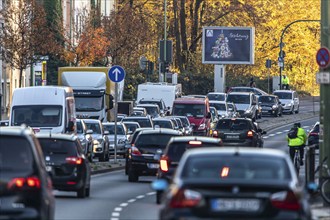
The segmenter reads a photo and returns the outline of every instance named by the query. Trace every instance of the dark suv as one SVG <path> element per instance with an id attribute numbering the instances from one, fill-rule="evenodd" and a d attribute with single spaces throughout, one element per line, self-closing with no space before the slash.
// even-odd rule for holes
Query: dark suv
<path id="1" fill-rule="evenodd" d="M 158 179 L 164 179 L 169 182 L 171 182 L 172 178 L 182 156 L 187 149 L 203 147 L 219 147 L 223 145 L 221 139 L 209 137 L 193 136 L 183 136 L 181 137 L 172 137 L 169 141 L 160 160 L 160 166 L 158 172 L 158 176 L 157 174 Z M 162 191 L 156 191 L 156 201 L 158 205 L 161 199 Z"/>
<path id="2" fill-rule="evenodd" d="M 224 118 L 219 120 L 213 132 L 213 137 L 221 138 L 223 142 L 224 146 L 246 146 L 263 148 L 263 140 L 262 135 L 267 133 L 259 127 L 258 123 L 254 122 L 250 119 L 246 118 L 238 118 L 226 119 Z"/>
<path id="3" fill-rule="evenodd" d="M 54 198 L 51 179 L 47 174 L 42 151 L 39 143 L 32 130 L 22 127 L 0 127 L 0 219 L 41 219 L 43 220 L 54 219 L 55 200 Z"/>
<path id="4" fill-rule="evenodd" d="M 85 155 L 84 155 L 82 147 L 79 140 L 77 136 L 73 135 L 65 134 L 53 134 L 51 135 L 42 133 L 37 135 L 45 157 L 46 168 L 51 178 L 52 178 L 53 186 L 55 189 L 65 191 L 76 191 L 79 198 L 89 197 L 90 191 L 91 170 L 89 161 Z"/>
<path id="5" fill-rule="evenodd" d="M 137 182 L 140 176 L 156 176 L 159 166 L 159 160 L 167 144 L 171 137 L 176 136 L 180 136 L 181 132 L 171 129 L 160 128 L 162 129 L 148 129 L 140 131 L 133 145 L 129 150 L 127 162 L 128 182 Z"/>

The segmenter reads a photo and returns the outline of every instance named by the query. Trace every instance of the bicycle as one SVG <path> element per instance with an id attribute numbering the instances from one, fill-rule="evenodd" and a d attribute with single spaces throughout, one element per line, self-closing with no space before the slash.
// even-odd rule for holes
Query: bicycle
<path id="1" fill-rule="evenodd" d="M 300 147 L 294 147 L 295 153 L 293 159 L 293 163 L 297 174 L 299 177 L 300 163 L 301 160 L 300 155 Z"/>
<path id="2" fill-rule="evenodd" d="M 322 171 L 324 170 L 325 171 L 327 176 L 325 177 L 323 177 L 323 181 L 322 182 L 319 186 L 320 193 L 322 197 L 326 203 L 330 204 L 330 170 L 325 162 L 327 159 L 327 157 L 325 157 L 319 166 L 316 168 L 315 173 L 319 172 L 320 176 L 322 175 Z"/>

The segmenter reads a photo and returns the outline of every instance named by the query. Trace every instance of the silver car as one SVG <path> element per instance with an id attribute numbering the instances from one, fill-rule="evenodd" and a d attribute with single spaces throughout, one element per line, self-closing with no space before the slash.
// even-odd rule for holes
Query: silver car
<path id="1" fill-rule="evenodd" d="M 92 159 L 93 147 L 93 138 L 91 134 L 94 132 L 92 130 L 87 128 L 87 126 L 84 121 L 80 119 L 76 119 L 77 131 L 77 135 L 81 144 L 82 145 L 84 154 L 91 160 Z"/>
<path id="2" fill-rule="evenodd" d="M 277 95 L 281 103 L 283 108 L 283 112 L 287 112 L 291 114 L 296 113 L 296 114 L 299 113 L 299 98 L 297 92 L 292 90 L 277 90 L 272 93 L 275 95 Z"/>
<path id="3" fill-rule="evenodd" d="M 125 146 L 127 142 L 127 129 L 124 123 L 120 122 L 117 122 L 117 126 L 116 133 L 117 134 L 116 139 L 117 143 L 116 144 L 116 153 L 120 155 L 125 155 L 126 148 L 125 147 Z M 107 135 L 110 143 L 109 147 L 109 151 L 110 155 L 114 155 L 115 153 L 115 123 L 113 122 L 104 122 L 102 124 L 105 130 L 105 131 L 109 131 Z"/>

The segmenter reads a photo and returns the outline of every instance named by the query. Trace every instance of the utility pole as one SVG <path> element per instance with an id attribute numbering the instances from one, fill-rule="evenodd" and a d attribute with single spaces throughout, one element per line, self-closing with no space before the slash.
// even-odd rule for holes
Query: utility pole
<path id="1" fill-rule="evenodd" d="M 167 2 L 168 1 L 164 0 L 164 66 L 163 64 L 164 68 L 164 78 L 163 82 L 167 82 L 166 75 L 165 65 L 167 60 L 166 61 L 167 57 L 166 55 L 167 53 L 166 51 L 167 47 L 166 49 L 167 39 L 167 14 L 166 16 L 167 12 Z"/>
<path id="2" fill-rule="evenodd" d="M 325 157 L 329 157 L 326 162 L 329 168 L 330 166 L 330 147 L 329 149 L 330 141 L 330 114 L 326 112 L 330 110 L 330 84 L 320 84 L 320 144 L 319 159 L 320 163 Z M 329 6 L 330 8 L 329 0 L 321 0 L 321 46 L 329 48 L 330 46 L 330 19 Z M 320 182 L 326 177 L 326 173 L 320 173 Z M 330 68 L 328 67 L 323 70 L 325 72 L 330 72 Z"/>

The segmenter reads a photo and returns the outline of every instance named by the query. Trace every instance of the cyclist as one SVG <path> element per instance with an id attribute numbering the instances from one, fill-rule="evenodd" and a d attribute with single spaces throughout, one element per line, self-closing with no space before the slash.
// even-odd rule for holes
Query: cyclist
<path id="1" fill-rule="evenodd" d="M 289 138 L 288 134 L 287 137 L 287 139 L 289 147 L 290 156 L 293 162 L 293 160 L 295 152 L 295 148 L 298 147 L 300 152 L 300 164 L 302 167 L 303 163 L 304 153 L 304 149 L 307 138 L 307 136 L 305 130 L 302 128 L 300 123 L 294 123 L 294 127 L 292 128 L 297 128 L 297 134 L 295 138 Z"/>

